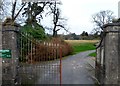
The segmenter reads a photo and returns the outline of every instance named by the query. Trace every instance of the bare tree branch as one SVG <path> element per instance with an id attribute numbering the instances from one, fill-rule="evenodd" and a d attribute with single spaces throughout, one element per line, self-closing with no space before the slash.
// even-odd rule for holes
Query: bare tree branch
<path id="1" fill-rule="evenodd" d="M 66 28 L 62 25 L 55 25 L 62 28 Z"/>
<path id="2" fill-rule="evenodd" d="M 59 2 L 58 4 L 55 0 L 55 2 L 50 4 L 49 7 L 51 11 L 46 14 L 47 16 L 48 14 L 53 16 L 53 21 L 52 19 L 53 23 L 53 37 L 56 37 L 57 36 L 57 32 L 63 28 L 64 28 L 64 29 L 66 32 L 64 24 L 60 23 L 60 22 L 64 20 L 65 22 L 66 19 L 65 18 L 61 18 L 61 15 L 60 8 L 57 6 L 61 4 Z M 60 27 L 58 30 L 57 27 Z"/>
<path id="3" fill-rule="evenodd" d="M 104 29 L 102 27 L 104 24 L 111 23 L 113 18 L 114 18 L 113 13 L 112 11 L 108 10 L 104 11 L 101 11 L 97 13 L 92 16 L 93 22 L 94 24 L 95 22 L 96 26 L 102 30 Z"/>
<path id="4" fill-rule="evenodd" d="M 12 2 L 12 17 L 11 15 L 13 21 L 15 13 L 15 12 L 17 0 L 13 1 L 15 2 Z"/>
<path id="5" fill-rule="evenodd" d="M 14 21 L 20 13 L 22 9 L 23 9 L 26 4 L 26 2 L 25 2 L 20 9 L 16 15 L 13 19 Z"/>

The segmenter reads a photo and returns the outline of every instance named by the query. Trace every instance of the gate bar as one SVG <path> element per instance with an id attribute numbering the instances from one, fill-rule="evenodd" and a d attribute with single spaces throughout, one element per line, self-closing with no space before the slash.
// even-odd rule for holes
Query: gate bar
<path id="1" fill-rule="evenodd" d="M 60 46 L 60 86 L 62 86 L 62 48 Z"/>

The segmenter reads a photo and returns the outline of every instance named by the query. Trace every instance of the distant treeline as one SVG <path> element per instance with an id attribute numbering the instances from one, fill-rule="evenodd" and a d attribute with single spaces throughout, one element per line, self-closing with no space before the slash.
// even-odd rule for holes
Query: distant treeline
<path id="1" fill-rule="evenodd" d="M 83 31 L 82 34 L 78 35 L 74 33 L 69 34 L 65 35 L 60 35 L 63 39 L 68 40 L 89 40 L 100 39 L 100 35 L 96 34 L 88 34 L 87 32 Z"/>

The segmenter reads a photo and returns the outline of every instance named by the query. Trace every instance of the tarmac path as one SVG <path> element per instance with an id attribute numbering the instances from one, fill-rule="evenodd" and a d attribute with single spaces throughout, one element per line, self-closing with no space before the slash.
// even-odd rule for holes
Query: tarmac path
<path id="1" fill-rule="evenodd" d="M 94 66 L 94 61 L 90 59 L 93 59 L 87 55 L 91 54 L 89 53 L 95 52 L 95 50 L 90 50 L 92 51 L 87 51 L 79 53 L 75 55 L 67 57 L 67 59 L 64 59 L 62 62 L 62 84 L 94 84 L 94 82 L 92 78 L 90 78 L 90 71 L 88 71 L 88 65 L 87 65 L 88 63 Z"/>

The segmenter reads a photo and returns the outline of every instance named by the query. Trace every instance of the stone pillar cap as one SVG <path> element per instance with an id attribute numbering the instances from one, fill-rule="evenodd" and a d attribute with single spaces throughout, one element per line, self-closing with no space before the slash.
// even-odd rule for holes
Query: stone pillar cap
<path id="1" fill-rule="evenodd" d="M 120 30 L 120 22 L 116 22 L 118 23 L 110 23 L 103 25 L 103 31 L 106 32 L 119 32 Z"/>
<path id="2" fill-rule="evenodd" d="M 103 28 L 105 28 L 109 26 L 120 26 L 120 22 L 116 23 L 110 23 L 103 25 Z"/>

